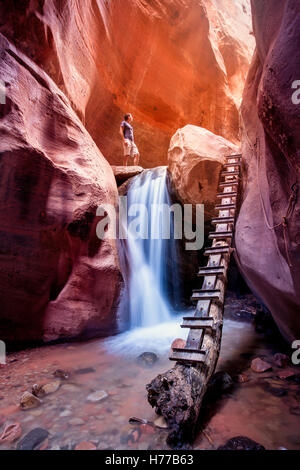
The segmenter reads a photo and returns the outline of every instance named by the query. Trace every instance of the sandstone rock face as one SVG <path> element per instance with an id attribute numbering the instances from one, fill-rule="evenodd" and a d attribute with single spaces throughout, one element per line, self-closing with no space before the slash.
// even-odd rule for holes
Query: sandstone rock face
<path id="1" fill-rule="evenodd" d="M 254 31 L 257 43 L 257 51 L 248 77 L 242 105 L 243 129 L 243 149 L 245 164 L 243 202 L 236 229 L 237 260 L 250 286 L 271 311 L 284 336 L 289 340 L 300 339 L 300 279 L 299 275 L 300 265 L 300 202 L 299 181 L 300 159 L 300 134 L 299 105 L 293 104 L 292 95 L 295 91 L 292 87 L 294 81 L 300 79 L 299 72 L 300 52 L 299 48 L 300 34 L 300 3 L 296 0 L 285 0 L 276 3 L 276 9 L 272 0 L 252 0 Z M 285 231 L 282 222 L 286 216 L 287 227 Z M 289 205 L 291 210 L 287 211 Z"/>
<path id="2" fill-rule="evenodd" d="M 118 131 L 124 112 L 133 112 L 135 119 L 136 140 L 141 153 L 141 163 L 145 168 L 167 164 L 167 152 L 170 139 L 176 130 L 188 123 L 201 126 L 236 143 L 238 139 L 238 108 L 241 98 L 241 92 L 253 52 L 254 40 L 250 33 L 251 28 L 249 0 L 159 0 L 153 1 L 129 0 L 124 9 L 124 0 L 85 0 L 83 5 L 81 0 L 48 0 L 16 2 L 12 0 L 7 0 L 0 5 L 1 24 L 0 30 L 49 74 L 70 100 L 75 110 L 104 155 L 111 164 L 121 164 L 123 151 Z"/>
<path id="3" fill-rule="evenodd" d="M 214 135 L 206 129 L 191 125 L 187 125 L 182 129 L 178 130 L 171 140 L 168 156 L 169 162 L 169 170 L 174 188 L 180 201 L 184 204 L 204 204 L 206 218 L 211 219 L 216 202 L 216 198 L 221 168 L 225 161 L 225 156 L 238 153 L 239 148 L 222 137 Z"/>
<path id="4" fill-rule="evenodd" d="M 118 195 L 116 184 L 112 170 L 72 109 L 66 97 L 43 71 L 12 45 L 4 36 L 0 34 L 0 49 L 1 59 L 0 78 L 6 85 L 6 104 L 0 106 L 0 173 L 1 177 L 0 194 L 1 205 L 0 210 L 0 250 L 0 338 L 5 341 L 54 340 L 106 333 L 114 328 L 115 317 L 113 313 L 119 293 L 121 279 L 115 242 L 107 240 L 101 242 L 96 235 L 96 209 L 101 204 L 107 203 L 116 204 Z"/>

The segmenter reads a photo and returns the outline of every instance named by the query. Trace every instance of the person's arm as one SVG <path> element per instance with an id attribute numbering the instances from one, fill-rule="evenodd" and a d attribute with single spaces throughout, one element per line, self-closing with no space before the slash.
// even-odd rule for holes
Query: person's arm
<path id="1" fill-rule="evenodd" d="M 124 127 L 125 126 L 121 125 L 120 130 L 120 135 L 121 135 L 123 142 L 125 140 L 124 133 Z"/>

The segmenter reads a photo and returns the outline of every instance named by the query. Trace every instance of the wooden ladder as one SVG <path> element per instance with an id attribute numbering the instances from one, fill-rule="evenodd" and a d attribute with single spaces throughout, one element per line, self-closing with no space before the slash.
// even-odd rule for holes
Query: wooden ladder
<path id="1" fill-rule="evenodd" d="M 209 237 L 212 241 L 212 246 L 205 249 L 204 255 L 208 257 L 208 265 L 199 269 L 198 277 L 204 279 L 202 288 L 194 291 L 191 300 L 197 304 L 194 316 L 184 317 L 181 327 L 190 329 L 186 344 L 184 348 L 173 347 L 169 360 L 188 365 L 202 364 L 207 367 L 207 376 L 215 369 L 219 354 L 222 335 L 224 301 L 228 269 L 232 250 L 231 247 L 236 215 L 237 200 L 241 176 L 242 154 L 226 156 L 226 162 L 223 166 L 219 184 L 218 203 L 215 208 L 219 215 L 211 222 L 216 228 L 214 232 L 209 232 Z"/>

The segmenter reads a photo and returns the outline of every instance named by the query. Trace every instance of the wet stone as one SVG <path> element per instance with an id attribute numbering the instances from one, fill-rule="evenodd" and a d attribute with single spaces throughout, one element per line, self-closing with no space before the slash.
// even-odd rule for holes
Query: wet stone
<path id="1" fill-rule="evenodd" d="M 137 360 L 138 364 L 139 364 L 145 367 L 151 367 L 159 361 L 158 357 L 155 353 L 149 352 L 145 352 L 139 356 Z"/>
<path id="2" fill-rule="evenodd" d="M 22 428 L 20 423 L 17 423 L 6 426 L 3 432 L 0 436 L 0 445 L 7 443 L 12 443 L 19 439 L 21 437 L 22 433 Z"/>
<path id="3" fill-rule="evenodd" d="M 259 358 L 257 358 L 253 360 L 251 364 L 251 368 L 254 372 L 259 373 L 263 373 L 267 371 L 272 369 L 272 367 L 270 364 L 263 360 Z"/>
<path id="4" fill-rule="evenodd" d="M 61 369 L 57 369 L 59 370 L 56 370 L 53 374 L 54 377 L 59 378 L 65 380 L 67 380 L 69 378 L 70 374 L 68 372 Z"/>
<path id="5" fill-rule="evenodd" d="M 238 450 L 252 451 L 265 450 L 265 448 L 261 445 L 254 441 L 248 438 L 243 436 L 239 436 L 231 439 L 223 446 L 219 446 L 218 450 Z"/>
<path id="6" fill-rule="evenodd" d="M 72 412 L 69 410 L 65 410 L 61 412 L 59 416 L 62 417 L 67 417 L 72 415 Z"/>
<path id="7" fill-rule="evenodd" d="M 41 401 L 36 397 L 30 393 L 29 392 L 25 392 L 22 396 L 20 400 L 20 406 L 22 410 L 27 410 L 39 407 L 41 405 Z"/>
<path id="8" fill-rule="evenodd" d="M 94 403 L 99 402 L 107 398 L 108 396 L 108 394 L 103 390 L 99 391 L 97 391 L 90 394 L 87 398 L 87 400 Z"/>
<path id="9" fill-rule="evenodd" d="M 209 383 L 208 390 L 208 394 L 211 395 L 220 395 L 229 391 L 230 391 L 233 385 L 233 381 L 231 377 L 228 373 L 220 371 L 214 374 Z"/>
<path id="10" fill-rule="evenodd" d="M 97 450 L 97 448 L 94 443 L 88 442 L 82 442 L 76 446 L 75 449 L 77 451 L 84 451 Z"/>
<path id="11" fill-rule="evenodd" d="M 72 426 L 80 426 L 85 424 L 85 421 L 83 419 L 77 418 L 75 418 L 71 420 L 70 419 L 69 424 Z"/>
<path id="12" fill-rule="evenodd" d="M 18 450 L 33 450 L 38 446 L 42 444 L 48 437 L 49 434 L 47 430 L 40 428 L 36 428 L 27 434 L 19 443 L 17 447 Z"/>
<path id="13" fill-rule="evenodd" d="M 57 381 L 49 383 L 45 385 L 43 385 L 42 390 L 44 391 L 45 395 L 48 395 L 54 393 L 59 389 L 61 384 L 60 380 L 57 380 Z"/>

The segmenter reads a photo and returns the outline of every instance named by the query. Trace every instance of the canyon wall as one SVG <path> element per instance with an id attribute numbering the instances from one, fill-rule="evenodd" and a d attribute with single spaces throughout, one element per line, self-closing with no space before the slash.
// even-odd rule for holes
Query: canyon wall
<path id="1" fill-rule="evenodd" d="M 0 54 L 1 58 L 0 79 L 6 88 L 6 103 L 0 105 L 0 302 L 0 339 L 15 345 L 29 341 L 48 341 L 78 338 L 110 333 L 116 329 L 116 316 L 114 312 L 117 305 L 122 281 L 115 242 L 108 239 L 99 240 L 96 235 L 96 210 L 100 204 L 110 203 L 116 205 L 118 196 L 116 184 L 112 170 L 74 112 L 67 99 L 45 72 L 0 34 Z"/>
<path id="2" fill-rule="evenodd" d="M 145 167 L 151 167 L 167 163 L 167 155 L 170 139 L 177 129 L 189 124 L 200 126 L 237 143 L 239 122 L 238 110 L 241 99 L 242 90 L 253 52 L 254 40 L 251 34 L 250 6 L 248 0 L 133 0 L 126 1 L 122 0 L 67 0 L 25 0 L 21 2 L 7 0 L 0 5 L 1 26 L 0 31 L 44 70 L 56 83 L 69 99 L 74 109 L 104 155 L 111 164 L 118 165 L 122 158 L 121 140 L 118 134 L 123 114 L 128 111 L 133 113 L 135 120 L 136 140 L 142 156 L 141 164 Z"/>
<path id="3" fill-rule="evenodd" d="M 299 99 L 299 95 L 293 87 L 294 82 L 300 79 L 299 65 L 300 61 L 300 4 L 298 0 L 283 0 L 279 2 L 272 0 L 252 0 L 252 4 L 254 31 L 257 43 L 257 51 L 250 70 L 244 94 L 242 108 L 244 170 L 244 188 L 243 201 L 236 228 L 236 258 L 251 288 L 271 311 L 283 335 L 289 340 L 300 339 L 300 201 L 299 197 L 300 139 Z"/>

